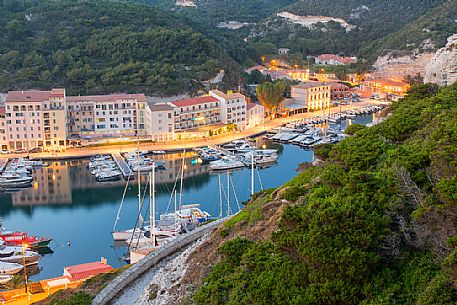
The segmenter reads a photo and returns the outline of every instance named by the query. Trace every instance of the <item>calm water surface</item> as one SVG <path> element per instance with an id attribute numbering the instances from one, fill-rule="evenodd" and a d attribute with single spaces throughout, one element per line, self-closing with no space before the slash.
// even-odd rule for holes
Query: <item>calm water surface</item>
<path id="1" fill-rule="evenodd" d="M 114 248 L 111 234 L 126 182 L 122 181 L 106 183 L 97 183 L 87 169 L 88 160 L 52 162 L 49 167 L 38 170 L 34 173 L 35 182 L 34 187 L 14 193 L 0 193 L 0 216 L 7 229 L 25 231 L 32 234 L 54 237 L 51 247 L 54 253 L 44 256 L 39 263 L 40 272 L 31 278 L 33 280 L 61 276 L 65 266 L 100 260 L 102 256 L 108 258 L 108 263 L 115 267 L 123 265 L 121 258 L 125 253 L 124 249 Z M 184 156 L 185 168 L 182 200 L 183 204 L 199 203 L 203 209 L 215 216 L 219 215 L 219 176 L 209 173 L 207 165 L 192 164 L 195 157 L 189 153 Z M 264 189 L 279 186 L 298 174 L 295 170 L 300 162 L 312 161 L 312 152 L 292 145 L 275 145 L 268 142 L 268 146 L 279 149 L 278 164 L 265 169 L 260 169 L 256 175 L 256 192 L 261 189 L 260 180 Z M 156 217 L 167 210 L 172 212 L 174 204 L 170 194 L 181 166 L 183 158 L 183 154 L 170 154 L 156 158 L 166 161 L 166 169 L 156 173 Z M 250 169 L 242 169 L 231 173 L 231 178 L 235 192 L 231 189 L 230 207 L 233 212 L 238 211 L 241 203 L 249 198 L 251 184 Z M 129 185 L 117 229 L 129 228 L 134 225 L 138 214 L 138 190 L 137 181 L 131 181 Z M 364 124 L 371 122 L 372 115 L 355 118 L 356 122 Z M 221 174 L 222 185 L 226 188 L 227 182 L 226 174 Z M 142 192 L 145 192 L 146 175 L 142 179 Z M 224 199 L 224 216 L 227 211 L 227 203 Z M 256 143 L 260 146 L 262 142 L 259 138 Z M 143 211 L 147 213 L 146 208 L 147 202 Z"/>

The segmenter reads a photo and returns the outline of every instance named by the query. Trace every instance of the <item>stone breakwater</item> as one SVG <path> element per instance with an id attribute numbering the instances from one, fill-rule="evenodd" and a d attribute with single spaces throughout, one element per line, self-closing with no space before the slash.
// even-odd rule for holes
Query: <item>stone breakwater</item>
<path id="1" fill-rule="evenodd" d="M 96 296 L 92 302 L 93 305 L 107 304 L 115 299 L 129 285 L 151 269 L 156 267 L 162 260 L 172 257 L 179 251 L 209 233 L 223 222 L 229 218 L 222 218 L 224 219 L 217 220 L 201 227 L 200 227 L 193 231 L 184 235 L 180 236 L 173 242 L 168 243 L 164 247 L 160 248 L 156 251 L 151 253 L 143 259 L 123 272 L 112 281 Z"/>

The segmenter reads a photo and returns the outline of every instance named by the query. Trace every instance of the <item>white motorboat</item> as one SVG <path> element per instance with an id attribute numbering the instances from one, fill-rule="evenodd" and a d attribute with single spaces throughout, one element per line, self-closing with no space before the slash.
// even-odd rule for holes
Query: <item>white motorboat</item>
<path id="1" fill-rule="evenodd" d="M 13 275 L 22 271 L 23 267 L 22 265 L 16 263 L 12 263 L 0 261 L 0 274 L 5 275 Z"/>
<path id="2" fill-rule="evenodd" d="M 12 275 L 0 275 L 0 284 L 5 284 L 9 282 L 13 277 Z"/>
<path id="3" fill-rule="evenodd" d="M 181 209 L 178 210 L 174 213 L 169 213 L 160 215 L 160 222 L 171 222 L 175 220 L 175 218 L 177 222 L 187 222 L 189 221 L 196 224 L 204 222 L 208 220 L 210 216 L 209 212 L 203 211 L 199 208 L 200 204 L 191 204 L 187 205 L 182 205 Z"/>
<path id="4" fill-rule="evenodd" d="M 210 162 L 209 166 L 211 170 L 224 170 L 233 169 L 237 168 L 244 167 L 244 164 L 240 161 L 226 157 L 224 157 L 219 160 Z"/>
<path id="5" fill-rule="evenodd" d="M 39 256 L 39 254 L 35 252 L 31 251 L 24 251 L 24 253 L 18 252 L 17 252 L 13 255 L 5 257 L 0 257 L 0 262 L 23 264 L 25 260 L 25 265 L 27 266 L 35 264 L 38 264 Z"/>
<path id="6" fill-rule="evenodd" d="M 6 174 L 4 173 L 0 178 L 0 187 L 7 188 L 25 187 L 30 186 L 33 180 L 33 178 L 28 176 L 15 174 L 11 173 L 10 174 Z"/>
<path id="7" fill-rule="evenodd" d="M 121 178 L 121 172 L 120 172 L 117 170 L 106 170 L 108 171 L 103 171 L 99 172 L 96 174 L 95 175 L 96 180 L 100 182 L 115 181 L 120 180 Z"/>

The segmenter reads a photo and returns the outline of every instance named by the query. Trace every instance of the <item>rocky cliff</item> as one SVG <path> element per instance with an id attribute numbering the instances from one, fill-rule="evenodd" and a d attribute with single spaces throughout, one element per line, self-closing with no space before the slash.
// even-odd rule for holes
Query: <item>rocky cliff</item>
<path id="1" fill-rule="evenodd" d="M 432 60 L 427 64 L 426 68 L 424 81 L 427 83 L 428 82 L 436 83 L 441 86 L 448 85 L 453 83 L 457 81 L 457 33 L 448 38 L 448 41 L 446 46 L 438 50 Z"/>

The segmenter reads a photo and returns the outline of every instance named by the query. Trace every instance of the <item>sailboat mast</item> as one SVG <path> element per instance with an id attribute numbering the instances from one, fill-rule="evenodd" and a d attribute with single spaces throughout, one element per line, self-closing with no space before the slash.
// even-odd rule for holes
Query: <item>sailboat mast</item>
<path id="1" fill-rule="evenodd" d="M 137 169 L 138 189 L 138 207 L 140 218 L 141 216 L 141 183 L 140 164 L 140 159 L 139 140 L 139 117 L 138 100 L 136 103 L 136 123 L 137 143 Z"/>
<path id="2" fill-rule="evenodd" d="M 218 174 L 218 178 L 219 194 L 219 201 L 220 205 L 219 218 L 222 218 L 223 214 L 223 206 L 222 193 L 221 178 L 220 174 Z"/>
<path id="3" fill-rule="evenodd" d="M 174 226 L 176 229 L 177 219 L 176 211 L 177 207 L 177 191 L 175 188 L 174 193 Z M 175 236 L 176 238 L 176 235 Z"/>
<path id="4" fill-rule="evenodd" d="M 230 172 L 227 172 L 227 215 L 230 216 Z"/>
<path id="5" fill-rule="evenodd" d="M 151 242 L 154 248 L 155 244 L 155 194 L 155 162 L 153 162 L 152 167 L 152 171 L 150 175 L 150 205 L 151 203 L 150 210 L 150 232 Z"/>
<path id="6" fill-rule="evenodd" d="M 252 153 L 251 158 L 251 196 L 255 195 L 254 194 L 254 153 Z"/>
<path id="7" fill-rule="evenodd" d="M 184 170 L 185 156 L 185 148 L 183 151 L 182 165 L 181 169 L 180 186 L 179 210 L 183 209 L 182 208 L 182 201 L 183 183 Z"/>

